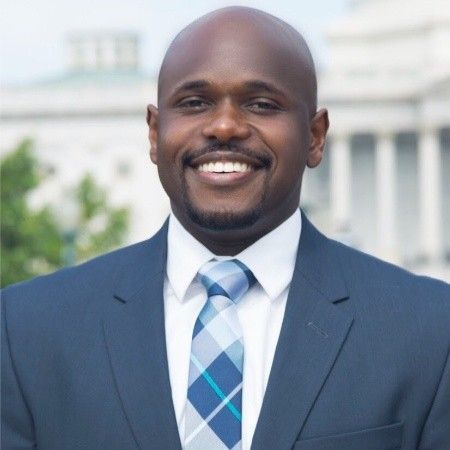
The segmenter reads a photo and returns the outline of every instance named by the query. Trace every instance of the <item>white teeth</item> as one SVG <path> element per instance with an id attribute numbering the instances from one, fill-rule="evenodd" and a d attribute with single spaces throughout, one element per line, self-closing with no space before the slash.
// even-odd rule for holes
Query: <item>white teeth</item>
<path id="1" fill-rule="evenodd" d="M 224 173 L 241 172 L 246 172 L 251 170 L 251 166 L 245 163 L 227 161 L 225 162 L 215 162 L 205 163 L 198 166 L 198 170 L 202 172 Z"/>
<path id="2" fill-rule="evenodd" d="M 231 162 L 225 162 L 223 165 L 223 171 L 226 172 L 233 172 L 234 164 Z"/>

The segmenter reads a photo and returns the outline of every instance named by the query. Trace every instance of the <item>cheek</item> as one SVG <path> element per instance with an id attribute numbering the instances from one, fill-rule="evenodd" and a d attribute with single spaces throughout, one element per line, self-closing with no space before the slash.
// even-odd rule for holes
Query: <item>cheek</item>
<path id="1" fill-rule="evenodd" d="M 174 162 L 176 157 L 177 151 L 181 137 L 176 129 L 171 129 L 174 127 L 163 127 L 159 130 L 158 143 L 158 155 L 159 161 L 170 162 Z"/>
<path id="2" fill-rule="evenodd" d="M 270 143 L 268 142 L 275 156 L 275 165 L 273 169 L 272 175 L 269 180 L 269 191 L 273 201 L 282 203 L 298 196 L 300 191 L 301 181 L 306 162 L 309 138 L 306 126 L 299 129 L 299 122 L 293 119 L 285 122 L 283 127 L 277 127 L 277 133 L 272 133 Z"/>
<path id="3" fill-rule="evenodd" d="M 275 158 L 275 175 L 278 177 L 289 177 L 291 181 L 293 177 L 298 176 L 306 162 L 308 147 L 308 139 L 307 130 L 303 130 L 299 129 L 298 122 L 291 120 L 285 122 L 282 127 L 277 127 L 276 132 L 271 133 L 266 139 L 267 143 L 273 151 Z"/>
<path id="4" fill-rule="evenodd" d="M 179 188 L 179 182 L 180 178 L 179 173 L 179 164 L 176 163 L 177 159 L 179 144 L 179 138 L 175 130 L 170 127 L 164 126 L 159 128 L 158 132 L 157 153 L 157 167 L 160 180 L 169 197 L 175 193 Z"/>
<path id="5" fill-rule="evenodd" d="M 174 160 L 179 150 L 186 143 L 186 127 L 182 120 L 180 120 L 174 117 L 169 113 L 165 111 L 161 111 L 159 120 L 158 139 L 158 148 L 160 153 L 164 155 L 164 158 Z"/>
<path id="6" fill-rule="evenodd" d="M 197 123 L 189 118 L 178 117 L 176 118 L 169 118 L 163 121 L 164 125 L 160 127 L 159 132 L 158 149 L 166 163 L 171 163 L 175 165 L 178 171 L 182 169 L 182 157 L 187 149 L 194 150 L 198 147 L 199 137 L 199 127 Z"/>

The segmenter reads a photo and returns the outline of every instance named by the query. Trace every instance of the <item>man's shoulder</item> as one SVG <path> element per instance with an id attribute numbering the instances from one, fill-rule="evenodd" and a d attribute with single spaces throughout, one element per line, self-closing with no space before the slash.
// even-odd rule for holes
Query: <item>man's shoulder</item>
<path id="1" fill-rule="evenodd" d="M 79 288 L 86 283 L 107 278 L 114 279 L 114 273 L 118 271 L 131 260 L 149 248 L 149 241 L 147 240 L 106 253 L 75 266 L 60 269 L 52 273 L 40 276 L 8 286 L 1 291 L 3 295 L 12 296 L 38 292 L 61 288 L 66 288 L 71 285 L 75 285 Z"/>
<path id="2" fill-rule="evenodd" d="M 337 263 L 350 293 L 354 293 L 363 302 L 376 302 L 382 307 L 391 307 L 414 311 L 415 315 L 423 315 L 424 318 L 430 316 L 441 316 L 450 325 L 450 285 L 444 281 L 426 276 L 416 274 L 397 266 L 332 240 L 328 240 L 333 248 Z"/>
<path id="3" fill-rule="evenodd" d="M 300 260 L 304 259 L 302 266 L 302 272 L 307 275 L 319 291 L 322 287 L 317 284 L 339 285 L 341 292 L 347 290 L 349 295 L 359 297 L 364 304 L 364 299 L 373 303 L 376 298 L 380 303 L 385 298 L 394 299 L 399 302 L 425 304 L 429 308 L 431 302 L 438 302 L 437 308 L 441 306 L 448 309 L 450 305 L 450 285 L 444 281 L 413 273 L 392 263 L 387 262 L 337 241 L 325 236 L 307 220 L 306 215 L 302 216 L 304 227 L 300 242 L 299 255 Z M 346 287 L 342 288 L 342 281 Z"/>
<path id="4" fill-rule="evenodd" d="M 46 317 L 50 320 L 59 318 L 67 313 L 75 316 L 88 308 L 94 308 L 103 302 L 111 299 L 117 286 L 126 273 L 133 272 L 133 267 L 139 268 L 144 260 L 148 265 L 152 265 L 152 246 L 154 238 L 115 250 L 109 253 L 101 255 L 79 265 L 61 269 L 53 273 L 41 276 L 9 286 L 1 291 L 1 299 L 6 313 L 12 317 L 20 317 L 25 321 L 32 321 L 34 317 L 42 321 Z M 142 266 L 139 270 L 145 270 Z"/>

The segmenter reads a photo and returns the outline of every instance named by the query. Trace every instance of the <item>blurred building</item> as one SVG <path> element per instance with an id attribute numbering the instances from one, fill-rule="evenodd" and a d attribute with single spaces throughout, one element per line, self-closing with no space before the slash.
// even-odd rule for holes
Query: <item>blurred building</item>
<path id="1" fill-rule="evenodd" d="M 447 46 L 450 41 L 450 6 L 447 0 L 355 0 L 348 16 L 333 25 L 328 34 L 330 53 L 327 70 L 320 76 L 319 87 L 320 104 L 329 108 L 331 125 L 329 144 L 323 166 L 308 172 L 304 187 L 303 199 L 314 220 L 329 233 L 363 250 L 412 269 L 450 279 L 450 53 Z"/>
<path id="2" fill-rule="evenodd" d="M 329 144 L 323 163 L 319 168 L 307 171 L 301 202 L 315 223 L 328 234 L 358 248 L 416 271 L 450 279 L 450 118 L 450 54 L 447 49 L 450 38 L 450 8 L 447 0 L 353 0 L 347 16 L 332 26 L 328 33 L 330 56 L 325 73 L 320 74 L 319 87 L 320 104 L 329 108 L 331 124 Z M 149 159 L 145 109 L 147 103 L 156 101 L 156 80 L 139 71 L 139 38 L 131 33 L 87 33 L 70 36 L 68 42 L 68 69 L 64 76 L 27 86 L 2 88 L 1 133 L 0 153 L 12 149 L 23 137 L 32 137 L 48 175 L 47 180 L 32 201 L 60 204 L 65 190 L 89 170 L 102 185 L 109 187 L 112 202 L 132 206 L 130 242 L 145 238 L 155 232 L 169 211 L 168 201 L 160 186 L 156 171 Z"/>
<path id="3" fill-rule="evenodd" d="M 131 224 L 129 242 L 144 239 L 157 230 L 169 209 L 168 202 L 159 183 L 155 167 L 150 163 L 147 125 L 145 121 L 147 104 L 156 100 L 156 79 L 141 72 L 139 65 L 139 42 L 137 34 L 126 32 L 97 32 L 70 35 L 67 40 L 67 71 L 60 76 L 30 85 L 4 88 L 1 93 L 2 103 L 0 122 L 2 135 L 0 153 L 10 150 L 26 136 L 34 140 L 37 154 L 47 175 L 46 180 L 31 201 L 38 203 L 49 203 L 63 207 L 66 193 L 87 172 L 94 174 L 97 181 L 109 190 L 111 201 L 117 205 L 131 205 Z"/>

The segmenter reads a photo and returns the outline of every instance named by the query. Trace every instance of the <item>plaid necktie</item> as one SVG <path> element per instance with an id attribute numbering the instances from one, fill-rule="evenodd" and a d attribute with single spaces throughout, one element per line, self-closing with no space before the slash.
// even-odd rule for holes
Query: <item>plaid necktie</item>
<path id="1" fill-rule="evenodd" d="M 240 261 L 234 259 L 225 261 L 211 261 L 202 266 L 198 274 L 200 280 L 207 290 L 208 298 L 197 319 L 194 327 L 190 359 L 189 382 L 185 420 L 185 437 L 184 448 L 188 450 L 209 450 L 230 449 L 237 450 L 241 448 L 241 419 L 243 352 L 242 332 L 237 313 L 236 304 L 256 280 L 251 271 Z"/>

